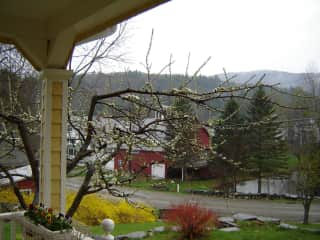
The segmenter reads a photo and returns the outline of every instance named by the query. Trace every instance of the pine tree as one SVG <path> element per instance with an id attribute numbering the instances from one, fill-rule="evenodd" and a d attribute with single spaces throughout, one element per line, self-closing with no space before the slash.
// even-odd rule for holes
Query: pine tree
<path id="1" fill-rule="evenodd" d="M 198 130 L 198 126 L 191 102 L 184 98 L 180 98 L 176 98 L 174 103 L 169 114 L 170 114 L 172 118 L 179 119 L 172 122 L 172 124 L 168 123 L 168 144 L 166 150 L 167 157 L 170 161 L 172 167 L 177 168 L 181 168 L 181 177 L 182 181 L 188 177 L 188 168 L 192 168 L 197 160 L 201 160 L 201 147 L 198 142 L 197 136 Z"/>
<path id="2" fill-rule="evenodd" d="M 258 193 L 261 193 L 261 184 L 262 178 L 277 174 L 285 167 L 287 162 L 286 145 L 281 132 L 279 117 L 276 113 L 274 105 L 271 100 L 266 94 L 262 86 L 260 86 L 255 93 L 248 110 L 248 120 L 250 127 L 247 137 L 247 141 L 249 145 L 248 166 L 254 177 L 258 178 Z"/>
<path id="3" fill-rule="evenodd" d="M 217 146 L 217 155 L 214 162 L 214 167 L 218 168 L 222 178 L 223 185 L 229 186 L 228 182 L 232 182 L 233 191 L 236 192 L 237 179 L 244 165 L 244 163 L 246 148 L 244 140 L 245 130 L 240 126 L 244 124 L 244 119 L 241 115 L 239 110 L 240 110 L 238 103 L 234 99 L 230 99 L 226 104 L 223 112 L 221 115 L 221 123 L 216 127 L 215 131 L 215 135 L 213 139 L 213 143 Z M 231 178 L 231 180 L 227 179 Z"/>

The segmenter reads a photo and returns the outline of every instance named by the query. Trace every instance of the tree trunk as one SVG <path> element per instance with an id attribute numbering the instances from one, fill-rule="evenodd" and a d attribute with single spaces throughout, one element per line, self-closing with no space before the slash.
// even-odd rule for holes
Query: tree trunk
<path id="1" fill-rule="evenodd" d="M 75 212 L 80 204 L 82 200 L 82 198 L 86 195 L 88 191 L 88 187 L 90 183 L 91 177 L 93 176 L 94 170 L 95 170 L 93 165 L 87 165 L 87 168 L 88 170 L 84 180 L 79 190 L 78 191 L 76 196 L 71 206 L 68 210 L 65 216 L 72 217 Z"/>
<path id="2" fill-rule="evenodd" d="M 236 193 L 237 191 L 237 179 L 235 175 L 233 177 L 233 192 Z"/>
<path id="3" fill-rule="evenodd" d="M 32 146 L 31 141 L 29 137 L 29 132 L 25 122 L 19 118 L 15 116 L 6 116 L 2 114 L 0 114 L 0 116 L 8 121 L 17 125 L 19 132 L 24 148 L 26 155 L 32 171 L 32 176 L 34 184 L 35 191 L 34 194 L 33 204 L 38 204 L 39 202 L 39 187 L 40 177 L 39 166 L 39 162 L 36 158 Z M 20 200 L 22 195 L 21 194 L 19 189 L 18 188 L 14 189 L 15 193 L 20 202 L 20 203 L 23 208 L 26 208 L 25 202 L 23 205 Z"/>
<path id="4" fill-rule="evenodd" d="M 23 209 L 27 209 L 27 206 L 22 194 L 21 193 L 19 189 L 15 183 L 13 177 L 12 177 L 7 169 L 1 165 L 0 166 L 0 170 L 4 172 L 6 176 L 9 180 L 10 184 L 13 188 L 15 194 L 20 204 L 20 205 Z"/>
<path id="5" fill-rule="evenodd" d="M 261 193 L 262 183 L 262 178 L 260 173 L 258 176 L 258 193 L 260 194 Z"/>
<path id="6" fill-rule="evenodd" d="M 184 182 L 184 168 L 182 166 L 181 171 L 181 182 Z"/>
<path id="7" fill-rule="evenodd" d="M 183 168 L 184 174 L 184 181 L 188 180 L 188 168 L 186 167 Z"/>
<path id="8" fill-rule="evenodd" d="M 304 208 L 304 215 L 303 224 L 308 224 L 309 222 L 309 212 L 312 200 L 313 199 L 307 199 L 303 201 L 305 202 L 303 204 Z"/>

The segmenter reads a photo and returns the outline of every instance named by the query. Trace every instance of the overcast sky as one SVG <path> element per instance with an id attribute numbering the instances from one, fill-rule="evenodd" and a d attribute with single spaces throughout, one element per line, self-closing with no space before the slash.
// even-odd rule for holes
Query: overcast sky
<path id="1" fill-rule="evenodd" d="M 200 73 L 210 75 L 222 72 L 223 67 L 229 72 L 238 71 L 246 71 L 262 69 L 278 70 L 292 72 L 303 72 L 310 63 L 320 67 L 320 0 L 314 0 L 187 0 L 172 0 L 172 1 L 142 14 L 130 20 L 131 36 L 128 42 L 130 50 L 129 58 L 134 63 L 128 66 L 132 70 L 144 70 L 140 62 L 144 61 L 150 36 L 151 30 L 154 29 L 154 37 L 153 46 L 150 57 L 153 72 L 157 72 L 169 62 L 170 53 L 175 61 L 171 71 L 184 74 L 189 52 L 191 53 L 190 70 L 188 74 L 192 74 L 210 55 L 212 59 Z"/>

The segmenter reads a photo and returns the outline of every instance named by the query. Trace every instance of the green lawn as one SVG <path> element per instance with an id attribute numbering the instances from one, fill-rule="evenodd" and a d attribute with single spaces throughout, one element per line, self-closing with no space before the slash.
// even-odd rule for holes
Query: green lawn
<path id="1" fill-rule="evenodd" d="M 146 223 L 136 223 L 120 224 L 116 224 L 115 227 L 114 231 L 111 233 L 115 236 L 129 233 L 139 231 L 145 231 L 155 228 L 153 227 L 163 226 L 166 224 L 162 222 L 148 222 Z M 91 233 L 92 233 L 95 235 L 103 235 L 104 232 L 103 231 L 101 227 L 102 226 L 93 226 L 89 228 Z"/>
<path id="2" fill-rule="evenodd" d="M 155 228 L 153 227 L 163 226 L 166 224 L 162 222 L 149 222 L 147 223 L 136 223 L 120 224 L 116 224 L 115 226 L 115 230 L 111 233 L 115 236 L 129 233 L 137 231 L 145 231 Z M 101 226 L 97 226 L 93 226 L 89 227 L 90 232 L 95 235 L 103 235 L 104 233 Z M 10 224 L 5 224 L 4 229 L 5 238 L 3 239 L 10 239 Z M 17 240 L 21 240 L 22 239 L 21 234 L 21 228 L 18 224 L 17 229 Z"/>
<path id="3" fill-rule="evenodd" d="M 228 233 L 219 231 L 217 230 L 213 230 L 208 237 L 203 238 L 200 240 L 316 240 L 320 239 L 320 234 L 313 233 L 297 230 L 282 230 L 277 227 L 279 226 L 267 225 L 262 225 L 264 226 L 249 224 L 241 224 L 241 230 L 238 232 L 232 232 Z M 152 237 L 146 238 L 146 240 L 160 240 L 179 239 L 179 234 L 170 232 L 164 232 L 162 233 L 156 234 Z"/>
<path id="4" fill-rule="evenodd" d="M 320 223 L 307 224 L 307 225 L 300 223 L 296 224 L 294 224 L 301 228 L 318 229 L 320 229 Z"/>
<path id="5" fill-rule="evenodd" d="M 279 226 L 271 225 L 260 225 L 253 223 L 249 222 L 245 222 L 241 224 L 241 232 L 235 232 L 227 233 L 216 230 L 213 230 L 208 237 L 203 238 L 200 240 L 287 240 L 316 240 L 320 239 L 320 234 L 312 233 L 304 231 L 298 230 L 282 230 L 277 227 Z M 115 236 L 137 231 L 146 231 L 158 226 L 163 226 L 166 224 L 162 222 L 151 222 L 149 223 L 138 223 L 120 224 L 116 224 L 115 230 L 111 233 Z M 145 239 L 147 240 L 168 240 L 179 239 L 179 234 L 172 232 L 164 232 L 162 233 L 158 233 L 151 237 Z M 95 235 L 103 235 L 103 232 L 101 226 L 93 226 L 89 228 L 90 232 Z M 299 227 L 308 228 L 320 229 L 320 223 L 316 224 L 311 224 L 307 225 L 297 224 Z M 9 224 L 5 224 L 5 239 L 9 239 L 10 229 Z M 20 231 L 17 235 L 17 240 L 22 240 L 21 236 Z"/>
<path id="6" fill-rule="evenodd" d="M 171 180 L 167 179 L 159 180 L 146 180 L 145 178 L 137 180 L 133 181 L 130 185 L 127 186 L 141 189 L 152 190 L 158 190 L 152 186 L 155 185 L 162 185 L 168 187 L 169 191 L 172 192 L 176 192 L 177 190 L 177 184 L 179 184 L 180 188 L 180 192 L 184 192 L 189 189 L 197 189 L 208 190 L 212 190 L 213 187 L 215 183 L 215 181 L 211 179 L 212 180 L 200 180 L 186 181 L 182 182 L 179 180 Z"/>

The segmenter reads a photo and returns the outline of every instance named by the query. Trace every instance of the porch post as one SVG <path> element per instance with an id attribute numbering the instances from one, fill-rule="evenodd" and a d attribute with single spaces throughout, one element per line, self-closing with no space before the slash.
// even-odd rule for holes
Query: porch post
<path id="1" fill-rule="evenodd" d="M 68 80 L 73 72 L 61 69 L 46 69 L 41 72 L 42 84 L 42 105 L 41 112 L 42 116 L 41 121 L 40 163 L 40 202 L 44 203 L 47 206 L 61 212 L 65 212 L 65 190 L 66 168 L 67 123 L 68 90 Z"/>

